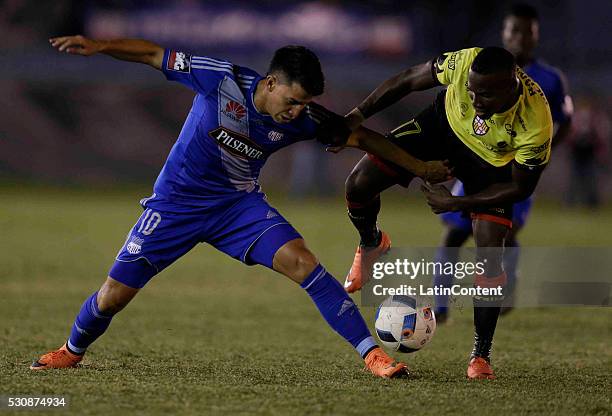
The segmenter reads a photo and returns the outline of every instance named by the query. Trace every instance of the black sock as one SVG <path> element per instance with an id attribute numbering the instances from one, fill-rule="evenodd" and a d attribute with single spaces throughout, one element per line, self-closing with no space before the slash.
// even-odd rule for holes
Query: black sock
<path id="1" fill-rule="evenodd" d="M 368 247 L 376 247 L 380 242 L 380 231 L 379 231 L 376 223 L 378 214 L 380 210 L 381 204 L 379 195 L 376 195 L 376 197 L 367 203 L 356 203 L 347 200 L 348 210 L 348 215 L 351 221 L 359 233 L 361 240 L 360 245 Z"/>
<path id="2" fill-rule="evenodd" d="M 475 330 L 474 337 L 474 346 L 470 357 L 481 357 L 490 362 L 490 357 L 494 334 L 498 318 L 500 311 L 500 307 L 498 302 L 493 303 L 474 300 L 474 326 Z M 486 302 L 488 305 L 484 306 Z"/>
<path id="3" fill-rule="evenodd" d="M 492 346 L 493 338 L 504 297 L 502 289 L 501 295 L 481 296 L 474 296 L 473 300 L 474 310 L 474 326 L 475 330 L 474 339 L 474 346 L 471 357 L 481 357 L 490 362 L 490 355 Z M 494 277 L 487 277 L 483 275 L 477 275 L 475 279 L 474 286 L 484 288 L 505 287 L 507 282 L 506 274 L 502 271 L 501 275 Z"/>

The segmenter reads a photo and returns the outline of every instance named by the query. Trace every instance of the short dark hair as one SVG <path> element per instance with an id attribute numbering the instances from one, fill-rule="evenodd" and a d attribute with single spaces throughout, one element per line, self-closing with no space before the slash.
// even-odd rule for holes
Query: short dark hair
<path id="1" fill-rule="evenodd" d="M 486 47 L 477 54 L 471 65 L 471 70 L 477 73 L 485 75 L 494 73 L 505 72 L 510 72 L 514 70 L 515 66 L 515 59 L 512 53 L 501 47 Z"/>
<path id="2" fill-rule="evenodd" d="M 538 21 L 539 17 L 537 10 L 532 6 L 526 3 L 517 3 L 512 5 L 508 11 L 507 15 L 530 19 Z"/>
<path id="3" fill-rule="evenodd" d="M 289 45 L 276 50 L 269 66 L 268 73 L 281 72 L 285 75 L 287 81 L 290 83 L 297 82 L 310 96 L 317 96 L 322 94 L 324 90 L 324 77 L 319 60 L 315 53 L 303 46 Z"/>

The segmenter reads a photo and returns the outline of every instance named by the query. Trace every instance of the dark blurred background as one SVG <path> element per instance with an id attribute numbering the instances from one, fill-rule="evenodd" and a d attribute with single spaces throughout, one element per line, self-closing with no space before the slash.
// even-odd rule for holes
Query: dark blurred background
<path id="1" fill-rule="evenodd" d="M 189 109 L 194 94 L 183 86 L 165 81 L 163 75 L 147 67 L 117 61 L 105 56 L 86 58 L 59 54 L 48 45 L 48 37 L 80 33 L 99 38 L 136 37 L 152 40 L 166 46 L 186 48 L 200 54 L 224 58 L 263 72 L 275 48 L 292 42 L 307 45 L 319 54 L 327 77 L 327 93 L 319 100 L 337 112 L 347 112 L 383 80 L 408 66 L 431 59 L 441 52 L 474 46 L 501 45 L 500 34 L 502 19 L 512 1 L 327 1 L 303 2 L 259 1 L 69 1 L 6 0 L 0 3 L 0 184 L 40 183 L 46 185 L 105 186 L 152 185 Z M 612 52 L 610 46 L 610 3 L 602 1 L 543 1 L 531 2 L 540 13 L 540 44 L 536 55 L 566 72 L 575 106 L 572 137 L 557 147 L 537 193 L 575 203 L 569 196 L 581 188 L 595 187 L 600 201 L 612 199 L 612 181 L 609 167 Z M 317 143 L 300 143 L 272 157 L 262 179 L 265 188 L 298 195 L 342 194 L 344 179 L 361 154 L 353 149 L 337 155 L 326 154 Z M 367 122 L 368 126 L 382 132 L 409 118 L 432 100 L 432 92 L 414 94 Z M 592 162 L 589 171 L 576 176 L 572 167 L 578 138 L 585 143 Z"/>

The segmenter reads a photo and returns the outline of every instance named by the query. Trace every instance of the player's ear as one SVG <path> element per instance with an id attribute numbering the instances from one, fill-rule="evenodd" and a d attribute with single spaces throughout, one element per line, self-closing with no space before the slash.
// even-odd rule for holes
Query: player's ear
<path id="1" fill-rule="evenodd" d="M 274 75 L 267 75 L 266 80 L 266 87 L 268 91 L 268 92 L 272 92 L 274 89 L 278 81 L 276 76 Z"/>

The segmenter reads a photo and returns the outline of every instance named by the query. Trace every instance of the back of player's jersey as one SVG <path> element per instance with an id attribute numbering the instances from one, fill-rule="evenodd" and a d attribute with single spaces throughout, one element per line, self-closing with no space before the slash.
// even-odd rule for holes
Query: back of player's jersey
<path id="1" fill-rule="evenodd" d="M 258 179 L 260 171 L 269 155 L 283 147 L 299 141 L 313 138 L 320 119 L 317 113 L 323 111 L 312 105 L 295 120 L 286 124 L 275 123 L 270 116 L 259 113 L 255 107 L 253 99 L 257 84 L 262 78 L 257 72 L 225 61 L 208 57 L 197 56 L 166 49 L 162 69 L 168 79 L 180 82 L 197 92 L 193 104 L 177 140 L 155 184 L 154 191 L 158 198 L 198 206 L 206 206 L 219 203 L 219 199 L 237 197 L 243 192 L 259 191 Z"/>

